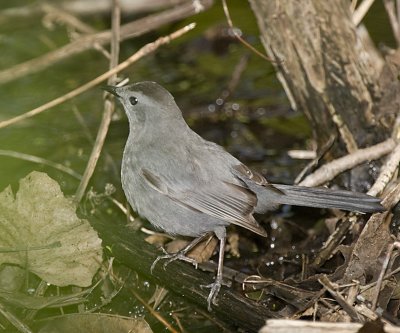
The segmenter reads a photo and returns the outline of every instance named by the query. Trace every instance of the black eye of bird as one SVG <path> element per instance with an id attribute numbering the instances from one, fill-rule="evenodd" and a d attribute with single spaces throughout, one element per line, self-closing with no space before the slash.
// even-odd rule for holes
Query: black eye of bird
<path id="1" fill-rule="evenodd" d="M 138 99 L 135 97 L 133 96 L 129 98 L 129 103 L 130 101 L 131 105 L 136 105 L 138 103 Z"/>

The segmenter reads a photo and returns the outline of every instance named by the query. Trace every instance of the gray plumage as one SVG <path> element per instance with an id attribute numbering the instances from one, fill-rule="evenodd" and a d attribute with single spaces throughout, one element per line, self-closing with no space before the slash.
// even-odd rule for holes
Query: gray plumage
<path id="1" fill-rule="evenodd" d="M 378 199 L 362 194 L 345 191 L 334 191 L 322 188 L 315 189 L 295 186 L 269 184 L 263 176 L 251 170 L 217 144 L 205 140 L 189 128 L 171 94 L 157 83 L 151 82 L 142 82 L 123 87 L 109 87 L 107 90 L 114 94 L 122 102 L 129 120 L 130 131 L 123 155 L 121 174 L 123 189 L 129 202 L 138 214 L 148 219 L 152 224 L 170 234 L 197 237 L 212 232 L 225 244 L 225 228 L 231 223 L 250 230 L 265 237 L 266 233 L 253 217 L 253 213 L 263 213 L 282 204 L 334 208 L 364 212 L 370 212 L 383 210 Z M 222 276 L 222 265 L 220 275 L 212 286 L 208 302 L 213 302 L 220 287 Z"/>

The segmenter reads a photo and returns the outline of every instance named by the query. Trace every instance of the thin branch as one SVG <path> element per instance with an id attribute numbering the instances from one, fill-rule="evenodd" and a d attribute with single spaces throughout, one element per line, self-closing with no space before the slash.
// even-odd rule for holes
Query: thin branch
<path id="1" fill-rule="evenodd" d="M 353 153 L 357 151 L 358 147 L 356 142 L 350 130 L 347 125 L 343 120 L 341 116 L 336 111 L 334 107 L 330 101 L 328 96 L 326 94 L 322 94 L 322 98 L 327 108 L 333 122 L 336 125 L 341 138 L 345 145 L 348 153 Z"/>
<path id="2" fill-rule="evenodd" d="M 41 6 L 43 11 L 47 14 L 43 20 L 44 21 L 55 21 L 62 24 L 66 25 L 70 30 L 74 30 L 85 35 L 94 34 L 98 32 L 89 25 L 67 12 L 59 8 L 44 2 Z M 98 43 L 94 43 L 93 48 L 98 51 L 102 54 L 108 59 L 110 58 L 110 54 L 102 45 Z M 72 40 L 77 40 L 76 34 L 70 34 Z M 78 36 L 80 39 L 81 35 Z"/>
<path id="3" fill-rule="evenodd" d="M 314 270 L 322 266 L 332 255 L 336 251 L 338 247 L 345 237 L 348 231 L 352 229 L 357 220 L 357 216 L 353 215 L 347 216 L 347 215 L 342 218 L 338 220 L 338 223 L 336 223 L 336 227 L 333 232 L 323 244 L 323 245 L 319 250 L 310 265 L 310 268 L 314 269 Z"/>
<path id="4" fill-rule="evenodd" d="M 223 9 L 229 26 L 230 27 L 232 32 L 237 39 L 248 48 L 253 52 L 265 60 L 269 61 L 270 62 L 275 62 L 275 61 L 259 51 L 241 37 L 237 32 L 233 25 L 233 24 L 228 7 L 226 3 L 226 0 L 222 0 Z"/>
<path id="5" fill-rule="evenodd" d="M 102 120 L 98 131 L 94 147 L 93 148 L 88 162 L 82 179 L 75 194 L 75 201 L 80 202 L 86 190 L 88 184 L 93 174 L 102 150 L 109 127 L 115 108 L 115 103 L 114 99 L 106 98 L 104 102 L 104 108 Z M 112 33 L 111 46 L 110 71 L 118 65 L 120 36 L 120 8 L 118 0 L 112 0 Z M 116 73 L 108 78 L 108 84 L 114 84 L 116 77 Z"/>
<path id="6" fill-rule="evenodd" d="M 400 45 L 400 28 L 399 19 L 396 14 L 396 10 L 394 0 L 385 0 L 383 1 L 385 9 L 389 18 L 389 20 L 393 33 L 393 35 L 396 41 L 398 48 Z"/>
<path id="7" fill-rule="evenodd" d="M 360 164 L 367 161 L 379 159 L 381 157 L 391 152 L 395 147 L 395 142 L 392 138 L 368 148 L 360 149 L 352 153 L 327 163 L 305 178 L 299 185 L 306 186 L 316 186 L 321 185 L 331 180 L 339 174 Z"/>
<path id="8" fill-rule="evenodd" d="M 400 199 L 400 183 L 398 183 L 384 198 L 381 203 L 385 208 L 388 211 L 390 211 L 393 207 L 399 203 Z"/>
<path id="9" fill-rule="evenodd" d="M 398 143 L 394 150 L 391 153 L 387 160 L 384 164 L 381 169 L 378 177 L 373 185 L 367 193 L 368 194 L 374 196 L 378 195 L 384 190 L 386 186 L 393 177 L 395 173 L 399 166 L 400 160 L 400 143 Z"/>
<path id="10" fill-rule="evenodd" d="M 174 333 L 178 333 L 178 331 L 172 327 L 172 325 L 159 313 L 152 308 L 141 296 L 132 289 L 134 288 L 130 288 L 130 290 L 134 297 L 140 301 L 143 305 L 149 312 L 152 315 L 167 328 L 169 332 Z"/>
<path id="11" fill-rule="evenodd" d="M 83 33 L 88 34 L 93 34 L 97 31 L 89 25 L 83 22 L 74 16 L 67 12 L 48 3 L 42 3 L 41 6 L 42 10 L 47 14 L 48 18 L 53 20 L 60 21 L 69 26 Z"/>
<path id="12" fill-rule="evenodd" d="M 357 312 L 354 309 L 351 304 L 348 304 L 346 300 L 340 293 L 335 290 L 336 288 L 334 284 L 330 281 L 326 275 L 322 275 L 318 280 L 318 281 L 334 298 L 343 309 L 351 318 L 353 320 L 357 322 L 361 321 L 359 316 Z"/>
<path id="13" fill-rule="evenodd" d="M 352 14 L 355 10 L 356 9 L 358 0 L 352 0 L 351 2 L 350 9 L 350 10 Z"/>
<path id="14" fill-rule="evenodd" d="M 23 322 L 18 318 L 11 312 L 9 311 L 0 303 L 0 314 L 6 318 L 19 332 L 24 333 L 33 333 L 33 331 Z"/>
<path id="15" fill-rule="evenodd" d="M 367 13 L 374 2 L 376 0 L 364 0 L 357 8 L 354 12 L 352 16 L 352 20 L 355 25 L 358 26 L 361 22 Z"/>
<path id="16" fill-rule="evenodd" d="M 36 108 L 16 117 L 0 122 L 0 129 L 16 123 L 39 114 L 47 110 L 63 103 L 79 95 L 101 83 L 117 73 L 125 69 L 143 57 L 153 52 L 162 45 L 166 44 L 179 37 L 191 30 L 195 27 L 195 23 L 192 23 L 166 36 L 158 38 L 157 40 L 144 46 L 138 51 L 126 60 L 111 70 L 104 73 L 96 78 L 77 88 L 64 95 Z"/>
<path id="17" fill-rule="evenodd" d="M 379 276 L 376 282 L 376 286 L 373 297 L 372 298 L 371 310 L 375 312 L 377 305 L 379 296 L 384 278 L 386 272 L 389 265 L 390 259 L 394 249 L 397 248 L 397 250 L 400 246 L 400 242 L 395 242 L 391 244 L 390 244 L 384 260 L 382 266 Z"/>
<path id="18" fill-rule="evenodd" d="M 97 44 L 103 45 L 110 42 L 112 35 L 111 31 L 107 30 L 90 35 L 84 36 L 60 48 L 28 61 L 16 65 L 10 68 L 0 71 L 0 85 L 12 81 L 30 74 L 36 73 L 62 60 L 74 55 L 90 49 Z M 210 7 L 213 2 L 212 0 L 197 0 L 201 2 L 201 7 L 190 1 L 172 9 L 145 17 L 121 26 L 121 41 L 138 36 L 142 35 L 147 32 L 152 31 L 162 26 L 196 14 Z"/>

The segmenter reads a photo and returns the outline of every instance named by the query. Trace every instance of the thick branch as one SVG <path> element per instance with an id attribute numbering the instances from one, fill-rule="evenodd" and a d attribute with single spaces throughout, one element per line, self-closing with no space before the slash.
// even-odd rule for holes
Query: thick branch
<path id="1" fill-rule="evenodd" d="M 207 308 L 207 300 L 209 289 L 201 288 L 200 285 L 209 284 L 213 279 L 212 275 L 203 272 L 186 263 L 177 261 L 170 263 L 164 271 L 162 263 L 157 265 L 151 275 L 150 268 L 157 255 L 156 250 L 153 246 L 145 242 L 142 237 L 135 232 L 125 227 L 102 221 L 96 221 L 92 224 L 103 240 L 103 246 L 109 246 L 112 250 L 112 255 L 120 262 L 150 279 L 167 288 L 178 295 L 183 296 L 188 300 L 201 306 L 205 309 Z M 218 297 L 218 306 L 213 306 L 213 312 L 221 320 L 231 325 L 234 325 L 246 330 L 256 331 L 264 324 L 266 319 L 278 317 L 278 314 L 270 311 L 264 306 L 242 296 L 228 287 L 222 287 Z"/>

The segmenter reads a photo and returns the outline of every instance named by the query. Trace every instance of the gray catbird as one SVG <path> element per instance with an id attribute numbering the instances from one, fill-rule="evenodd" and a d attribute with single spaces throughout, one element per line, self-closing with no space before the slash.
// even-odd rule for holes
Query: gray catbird
<path id="1" fill-rule="evenodd" d="M 327 208 L 333 208 L 361 212 L 374 212 L 383 210 L 379 199 L 363 194 L 353 192 L 285 185 L 269 184 L 262 175 L 251 170 L 217 144 L 205 140 L 189 128 L 171 94 L 165 89 L 155 82 L 141 82 L 123 87 L 106 87 L 105 89 L 117 97 L 122 103 L 129 120 L 130 131 L 123 155 L 121 174 L 123 189 L 129 202 L 133 208 L 155 226 L 170 234 L 195 237 L 197 238 L 179 253 L 165 255 L 158 258 L 153 265 L 161 258 L 172 260 L 179 259 L 194 262 L 185 255 L 206 235 L 213 233 L 220 241 L 218 269 L 215 282 L 207 286 L 211 289 L 208 299 L 208 307 L 214 304 L 222 282 L 222 270 L 227 226 L 233 224 L 243 227 L 263 236 L 268 235 L 253 217 L 253 213 L 264 213 L 282 204 Z"/>

